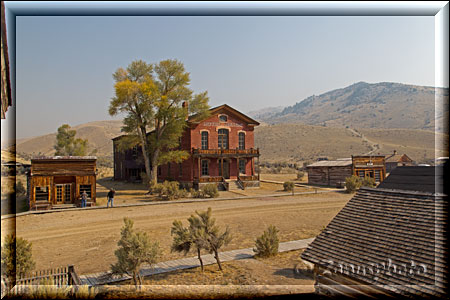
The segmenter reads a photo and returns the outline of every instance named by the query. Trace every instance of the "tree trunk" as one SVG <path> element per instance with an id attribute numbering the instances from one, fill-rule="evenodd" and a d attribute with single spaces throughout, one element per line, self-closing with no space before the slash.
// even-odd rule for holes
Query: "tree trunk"
<path id="1" fill-rule="evenodd" d="M 133 271 L 133 281 L 136 287 L 138 285 L 137 282 L 137 276 L 136 271 Z"/>
<path id="2" fill-rule="evenodd" d="M 201 257 L 200 248 L 197 248 L 198 258 L 200 262 L 201 268 L 202 273 L 204 270 L 203 262 Z"/>
<path id="3" fill-rule="evenodd" d="M 159 157 L 159 150 L 157 149 L 155 149 L 155 151 L 152 156 L 151 163 L 151 169 L 150 176 L 151 186 L 155 184 L 157 184 L 157 172 L 158 168 L 157 161 Z"/>
<path id="4" fill-rule="evenodd" d="M 141 140 L 142 146 L 142 150 L 144 161 L 146 173 L 148 177 L 150 177 L 151 171 L 150 164 L 150 160 L 148 152 L 147 136 L 145 128 L 140 128 L 139 131 L 139 135 Z"/>
<path id="5" fill-rule="evenodd" d="M 223 271 L 220 260 L 218 253 L 218 251 L 216 250 L 214 250 L 215 258 L 219 267 L 219 270 L 222 271 Z"/>

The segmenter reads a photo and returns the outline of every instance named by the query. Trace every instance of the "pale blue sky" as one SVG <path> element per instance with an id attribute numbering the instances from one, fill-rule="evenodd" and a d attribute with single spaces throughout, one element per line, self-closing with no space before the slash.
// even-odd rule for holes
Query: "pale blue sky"
<path id="1" fill-rule="evenodd" d="M 216 17 L 39 17 L 21 16 L 16 18 L 16 57 L 17 139 L 54 132 L 63 122 L 74 126 L 85 122 L 112 119 L 106 112 L 113 93 L 113 80 L 111 74 L 119 67 L 126 67 L 132 60 L 141 59 L 151 63 L 170 58 L 180 59 L 191 74 L 191 88 L 196 92 L 209 91 L 211 107 L 226 103 L 244 112 L 271 106 L 292 105 L 308 96 L 347 86 L 361 80 L 372 83 L 385 81 L 434 86 L 434 17 Z"/>

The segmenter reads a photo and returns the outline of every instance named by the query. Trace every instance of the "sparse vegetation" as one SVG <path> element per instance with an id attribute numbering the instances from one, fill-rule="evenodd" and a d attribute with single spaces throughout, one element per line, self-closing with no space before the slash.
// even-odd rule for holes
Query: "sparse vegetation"
<path id="1" fill-rule="evenodd" d="M 305 175 L 305 172 L 303 171 L 298 171 L 297 174 L 297 180 L 302 180 Z"/>
<path id="2" fill-rule="evenodd" d="M 19 180 L 16 185 L 16 194 L 17 196 L 21 196 L 26 194 L 26 189 L 23 183 Z"/>
<path id="3" fill-rule="evenodd" d="M 212 198 L 217 198 L 219 195 L 218 189 L 216 184 L 206 184 L 202 189 L 204 195 L 209 197 Z"/>
<path id="4" fill-rule="evenodd" d="M 174 181 L 165 181 L 162 183 L 158 183 L 153 185 L 152 188 L 153 193 L 157 193 L 160 197 L 164 199 L 171 200 L 186 197 L 188 196 L 188 192 L 184 189 L 180 189 L 179 184 L 178 182 Z"/>
<path id="5" fill-rule="evenodd" d="M 362 180 L 361 185 L 361 186 L 370 187 L 375 187 L 376 185 L 375 179 L 370 177 L 366 177 Z"/>
<path id="6" fill-rule="evenodd" d="M 291 191 L 291 193 L 294 189 L 294 183 L 292 181 L 288 181 L 283 183 L 283 187 L 284 191 Z"/>
<path id="7" fill-rule="evenodd" d="M 121 238 L 118 243 L 119 248 L 114 252 L 118 260 L 116 264 L 111 265 L 111 274 L 120 275 L 126 274 L 133 277 L 133 283 L 136 285 L 142 285 L 142 279 L 140 273 L 141 264 L 145 263 L 151 266 L 155 263 L 160 255 L 160 251 L 158 242 L 152 242 L 146 232 L 135 232 L 133 228 L 134 222 L 128 218 L 124 218 L 124 225 L 121 230 Z"/>
<path id="8" fill-rule="evenodd" d="M 279 231 L 274 225 L 270 225 L 267 229 L 261 236 L 256 239 L 254 251 L 256 254 L 256 256 L 263 257 L 269 257 L 278 254 L 279 240 L 277 235 Z"/>
<path id="9" fill-rule="evenodd" d="M 32 255 L 32 243 L 20 237 L 18 238 L 13 234 L 9 234 L 4 238 L 3 245 L 1 248 L 1 268 L 4 273 L 8 279 L 11 283 L 15 282 L 16 277 L 24 277 L 30 273 L 34 269 L 35 265 Z"/>
<path id="10" fill-rule="evenodd" d="M 361 187 L 362 183 L 361 179 L 357 176 L 353 175 L 351 176 L 346 178 L 345 181 L 346 192 L 349 193 L 353 193 L 355 192 Z"/>

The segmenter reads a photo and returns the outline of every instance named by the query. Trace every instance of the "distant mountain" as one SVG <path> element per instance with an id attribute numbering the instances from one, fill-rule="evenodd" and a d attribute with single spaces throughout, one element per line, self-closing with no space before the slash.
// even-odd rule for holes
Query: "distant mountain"
<path id="1" fill-rule="evenodd" d="M 443 111 L 437 113 L 437 119 L 448 117 L 448 89 L 437 89 L 429 87 L 386 82 L 372 84 L 360 82 L 344 88 L 331 91 L 317 96 L 313 95 L 277 113 L 267 115 L 261 114 L 259 120 L 271 124 L 299 122 L 305 124 L 332 127 L 379 128 L 401 128 L 431 130 L 435 131 L 435 91 L 447 97 L 446 106 Z M 437 130 L 442 131 L 442 127 Z"/>
<path id="2" fill-rule="evenodd" d="M 97 149 L 97 156 L 108 156 L 112 157 L 112 138 L 113 138 L 121 134 L 122 121 L 118 120 L 113 120 L 111 121 L 99 121 L 91 122 L 72 127 L 72 129 L 77 130 L 76 137 L 88 140 L 88 152 Z M 55 151 L 53 147 L 56 141 L 56 128 L 54 133 L 48 134 L 36 137 L 17 140 L 17 144 L 16 148 L 18 153 L 24 153 L 31 156 L 44 155 L 54 155 Z"/>
<path id="3" fill-rule="evenodd" d="M 276 114 L 281 112 L 285 107 L 281 106 L 276 106 L 278 107 L 271 107 L 263 108 L 261 109 L 248 112 L 249 113 L 246 114 L 255 119 L 261 120 L 264 119 L 268 119 Z"/>

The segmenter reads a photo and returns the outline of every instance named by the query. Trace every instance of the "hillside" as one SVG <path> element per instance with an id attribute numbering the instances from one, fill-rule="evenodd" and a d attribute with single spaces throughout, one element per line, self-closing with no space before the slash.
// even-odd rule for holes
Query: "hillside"
<path id="1" fill-rule="evenodd" d="M 333 127 L 374 128 L 397 128 L 418 129 L 435 131 L 435 88 L 384 82 L 373 84 L 360 82 L 347 87 L 331 91 L 317 96 L 313 95 L 291 106 L 284 108 L 281 112 L 269 114 L 253 112 L 253 116 L 260 116 L 261 121 L 272 124 L 299 122 L 310 125 L 319 125 Z M 448 89 L 436 89 L 447 98 L 447 105 L 442 112 L 437 112 L 437 118 L 441 119 L 444 115 L 448 117 Z M 437 131 L 443 131 L 439 127 Z"/>
<path id="2" fill-rule="evenodd" d="M 121 134 L 120 130 L 122 125 L 122 121 L 112 120 L 114 121 L 99 121 L 91 122 L 72 127 L 77 131 L 76 137 L 78 138 L 87 139 L 89 144 L 88 153 L 97 148 L 97 156 L 107 156 L 112 157 L 112 141 L 111 139 Z M 56 129 L 54 133 L 48 134 L 41 136 L 30 138 L 17 140 L 17 153 L 23 153 L 34 156 L 37 155 L 53 155 L 55 151 L 53 147 L 56 140 Z"/>
<path id="3" fill-rule="evenodd" d="M 424 162 L 434 158 L 435 152 L 435 133 L 431 131 L 407 129 L 364 129 L 336 128 L 295 123 L 293 124 L 281 124 L 260 126 L 255 129 L 255 145 L 260 148 L 261 161 L 274 162 L 284 161 L 289 162 L 296 162 L 313 160 L 325 156 L 331 159 L 347 157 L 362 154 L 389 154 L 396 150 L 400 153 L 405 153 L 417 162 Z M 437 152 L 436 156 L 448 156 L 448 135 L 437 134 L 438 138 L 446 141 L 442 150 Z"/>

